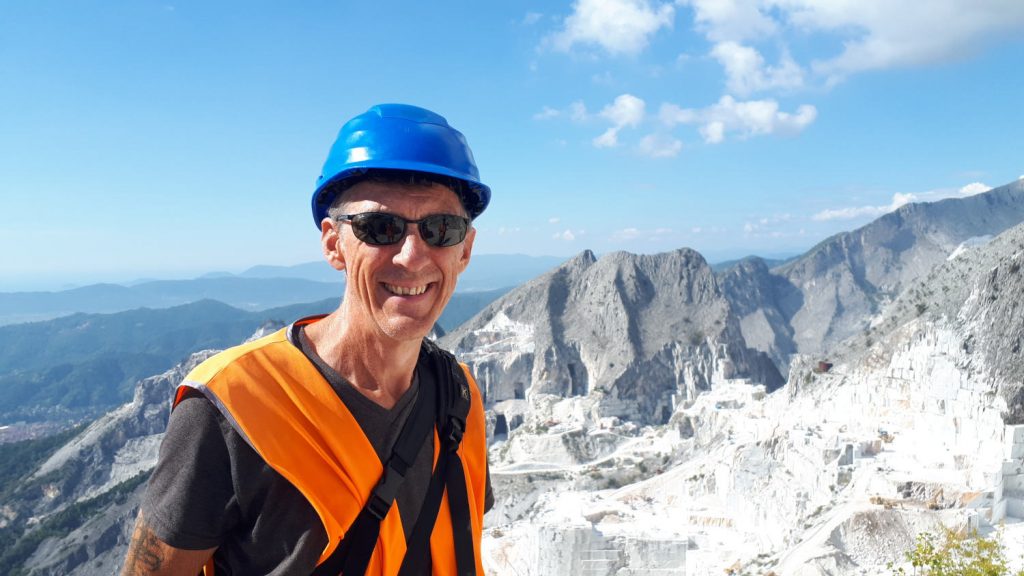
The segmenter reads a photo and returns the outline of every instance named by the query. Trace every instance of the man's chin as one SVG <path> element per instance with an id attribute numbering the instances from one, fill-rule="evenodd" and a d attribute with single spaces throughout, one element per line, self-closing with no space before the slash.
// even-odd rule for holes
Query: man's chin
<path id="1" fill-rule="evenodd" d="M 431 319 L 421 318 L 397 318 L 391 317 L 385 322 L 380 323 L 380 327 L 385 334 L 393 340 L 404 341 L 420 341 L 430 333 L 434 326 L 436 321 Z"/>

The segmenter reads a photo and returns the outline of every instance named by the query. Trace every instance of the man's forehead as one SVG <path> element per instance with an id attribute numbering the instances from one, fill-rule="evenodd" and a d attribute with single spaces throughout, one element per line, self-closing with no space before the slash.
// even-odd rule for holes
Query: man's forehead
<path id="1" fill-rule="evenodd" d="M 408 205 L 427 205 L 440 207 L 452 211 L 462 211 L 462 204 L 456 193 L 447 186 L 439 183 L 407 183 L 367 180 L 351 186 L 342 193 L 341 200 L 347 204 L 366 203 L 370 205 L 395 206 Z"/>

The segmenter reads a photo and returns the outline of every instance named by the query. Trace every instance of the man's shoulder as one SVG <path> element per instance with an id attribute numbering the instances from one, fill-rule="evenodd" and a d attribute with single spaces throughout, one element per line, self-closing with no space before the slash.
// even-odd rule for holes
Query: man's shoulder
<path id="1" fill-rule="evenodd" d="M 206 359 L 194 368 L 186 377 L 185 381 L 204 383 L 218 377 L 234 371 L 245 371 L 250 361 L 256 357 L 264 358 L 292 347 L 286 336 L 286 327 L 275 332 L 257 339 L 223 350 Z"/>

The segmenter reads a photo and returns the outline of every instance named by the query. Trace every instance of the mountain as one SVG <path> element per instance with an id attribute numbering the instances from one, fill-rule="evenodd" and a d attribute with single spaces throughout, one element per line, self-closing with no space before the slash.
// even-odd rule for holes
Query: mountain
<path id="1" fill-rule="evenodd" d="M 145 308 L 110 314 L 77 314 L 43 322 L 0 326 L 0 420 L 0 424 L 23 420 L 73 420 L 94 415 L 128 400 L 135 381 L 148 375 L 164 371 L 197 350 L 224 348 L 242 340 L 267 321 L 289 322 L 304 316 L 329 312 L 337 306 L 337 297 L 254 312 L 238 309 L 213 300 L 203 300 L 170 308 L 154 309 Z M 508 289 L 454 294 L 438 323 L 442 330 L 450 330 L 476 313 Z"/>
<path id="2" fill-rule="evenodd" d="M 893 574 L 890 563 L 912 570 L 903 557 L 921 533 L 978 531 L 1001 539 L 1015 559 L 1024 528 L 1024 368 L 1020 350 L 1024 335 L 1024 227 L 1021 223 L 987 243 L 968 247 L 916 280 L 905 279 L 906 288 L 868 330 L 834 346 L 833 365 L 820 366 L 814 356 L 796 355 L 786 385 L 771 394 L 745 380 L 721 379 L 691 401 L 677 403 L 666 425 L 642 426 L 593 414 L 591 403 L 527 395 L 518 426 L 493 437 L 490 473 L 498 505 L 487 515 L 484 543 L 489 573 L 529 575 L 586 572 L 605 575 L 650 571 L 817 576 Z"/>
<path id="3" fill-rule="evenodd" d="M 838 234 L 822 242 L 798 258 L 768 270 L 766 264 L 747 259 L 720 273 L 727 297 L 738 304 L 741 328 L 746 339 L 752 346 L 769 354 L 785 373 L 789 356 L 794 353 L 825 355 L 838 343 L 868 328 L 873 317 L 884 309 L 914 280 L 927 274 L 959 248 L 995 236 L 1024 220 L 1024 181 L 1019 180 L 985 193 L 963 198 L 951 198 L 936 202 L 908 204 L 854 231 Z"/>
<path id="4" fill-rule="evenodd" d="M 322 282 L 336 282 L 339 273 L 322 260 L 310 262 L 288 266 L 264 265 L 253 266 L 238 274 L 239 277 L 248 278 L 294 278 Z"/>
<path id="5" fill-rule="evenodd" d="M 527 387 L 523 398 L 497 401 L 487 417 L 495 432 L 502 415 L 508 428 L 492 435 L 491 474 L 498 505 L 486 517 L 483 549 L 488 573 L 530 575 L 587 572 L 604 575 L 646 570 L 815 576 L 891 573 L 888 562 L 899 564 L 919 533 L 949 528 L 990 530 L 1006 518 L 1005 539 L 1021 538 L 1024 513 L 1024 436 L 1020 352 L 1024 311 L 1017 301 L 1024 290 L 1024 228 L 1021 224 L 983 245 L 972 246 L 909 285 L 865 335 L 859 334 L 835 347 L 835 366 L 822 370 L 810 356 L 796 356 L 788 383 L 774 392 L 734 374 L 713 374 L 711 387 L 674 404 L 667 421 L 648 424 L 608 414 L 606 379 L 594 376 L 587 389 L 572 395 L 572 371 L 534 382 L 570 393 L 563 397 Z M 124 554 L 147 472 L 153 467 L 173 387 L 209 350 L 160 375 L 139 381 L 132 401 L 102 417 L 57 450 L 50 449 L 1 494 L 0 572 L 12 574 L 106 574 L 115 572 Z M 523 354 L 532 347 L 535 357 L 571 353 L 570 337 L 595 338 L 591 325 L 600 321 L 609 335 L 634 334 L 622 348 L 608 347 L 607 358 L 636 358 L 668 333 L 646 330 L 646 318 L 682 312 L 692 315 L 690 323 L 669 319 L 667 324 L 700 326 L 709 341 L 730 333 L 728 307 L 700 255 L 685 250 L 654 256 L 580 254 L 562 267 L 501 298 L 453 336 L 461 343 L 475 333 L 476 370 L 482 386 L 492 357 L 506 353 L 511 371 L 528 359 Z M 643 287 L 666 285 L 682 291 L 658 297 Z M 487 316 L 491 334 L 470 330 Z M 532 331 L 523 328 L 528 318 L 536 322 Z M 501 392 L 492 379 L 490 394 Z M 554 369 L 543 363 L 541 375 Z"/>
<path id="6" fill-rule="evenodd" d="M 485 517 L 484 564 L 487 573 L 529 575 L 579 573 L 602 575 L 654 572 L 822 575 L 890 575 L 921 532 L 981 530 L 1009 544 L 1024 541 L 1024 308 L 1024 223 L 994 232 L 1018 210 L 1020 188 L 1003 187 L 998 194 L 958 200 L 943 208 L 919 206 L 823 243 L 801 258 L 774 268 L 752 257 L 716 274 L 698 253 L 685 249 L 654 255 L 584 253 L 504 295 L 441 340 L 474 370 L 486 400 L 495 508 Z M 0 572 L 15 574 L 94 574 L 114 572 L 123 554 L 145 474 L 152 468 L 172 386 L 205 352 L 159 376 L 140 381 L 131 402 L 109 413 L 63 445 L 27 459 L 0 493 Z M 807 343 L 808 334 L 825 334 L 829 363 Z M 786 358 L 788 378 L 784 383 L 766 354 Z"/>
<path id="7" fill-rule="evenodd" d="M 459 277 L 458 290 L 462 292 L 473 291 L 487 291 L 517 286 L 551 269 L 563 262 L 565 258 L 548 256 L 531 256 L 516 254 L 474 254 L 469 268 Z M 289 266 L 254 266 L 238 275 L 245 278 L 299 278 L 308 280 L 334 282 L 338 273 L 321 261 Z"/>
<path id="8" fill-rule="evenodd" d="M 972 355 L 975 363 L 971 367 L 983 374 L 992 382 L 1000 383 L 997 392 L 1007 406 L 1001 418 L 1006 425 L 1024 425 L 1024 365 L 1022 353 L 1024 346 L 1024 308 L 1019 301 L 1024 292 L 1024 224 L 1019 224 L 987 242 L 960 249 L 913 284 L 874 321 L 862 338 L 847 340 L 837 357 L 858 353 L 861 347 L 870 347 L 873 341 L 883 337 L 891 328 L 916 322 L 955 325 L 962 342 L 963 351 Z"/>
<path id="9" fill-rule="evenodd" d="M 707 262 L 695 251 L 684 249 L 657 255 L 636 255 L 623 252 L 608 254 L 599 260 L 587 250 L 556 269 L 505 295 L 440 341 L 475 371 L 489 406 L 507 400 L 521 400 L 532 393 L 575 398 L 599 393 L 601 414 L 647 423 L 665 422 L 677 403 L 692 399 L 701 390 L 707 390 L 715 378 L 748 376 L 774 389 L 784 381 L 767 357 L 746 347 L 736 319 Z"/>
<path id="10" fill-rule="evenodd" d="M 111 313 L 141 308 L 166 308 L 206 299 L 217 300 L 237 308 L 253 311 L 337 297 L 343 293 L 344 276 L 331 268 L 324 262 L 311 262 L 292 266 L 255 266 L 238 275 L 217 271 L 192 280 L 147 280 L 126 285 L 110 284 L 96 284 L 62 291 L 18 292 L 0 293 L 0 325 L 46 320 L 76 313 Z M 458 292 L 489 292 L 508 289 L 535 277 L 562 262 L 562 258 L 516 255 L 479 255 L 474 257 L 471 266 L 459 278 Z M 486 299 L 488 295 L 479 295 L 476 300 Z"/>
<path id="11" fill-rule="evenodd" d="M 193 355 L 167 372 L 140 381 L 130 402 L 98 419 L 57 450 L 50 453 L 42 462 L 0 494 L 3 520 L 0 524 L 0 573 L 11 575 L 58 574 L 64 576 L 109 574 L 118 573 L 127 549 L 132 527 L 149 473 L 155 465 L 158 449 L 167 421 L 173 391 L 182 378 L 196 365 L 213 352 L 206 351 Z"/>
<path id="12" fill-rule="evenodd" d="M 150 281 L 129 287 L 112 284 L 99 284 L 58 292 L 26 292 L 0 293 L 0 325 L 29 320 L 43 320 L 72 314 L 77 312 L 94 313 L 112 313 L 144 307 L 151 308 L 167 308 L 206 299 L 219 301 L 237 308 L 259 310 L 339 296 L 343 292 L 340 277 L 333 282 L 316 282 L 300 279 L 260 279 L 229 277 L 201 278 L 192 280 Z"/>
<path id="13" fill-rule="evenodd" d="M 226 347 L 245 338 L 267 320 L 283 320 L 328 310 L 332 300 L 254 312 L 243 311 L 211 299 L 163 309 L 141 309 L 111 314 L 78 314 L 45 322 L 0 326 L 0 423 L 25 419 L 78 419 L 120 404 L 130 397 L 133 386 L 138 379 L 167 369 L 197 350 Z"/>

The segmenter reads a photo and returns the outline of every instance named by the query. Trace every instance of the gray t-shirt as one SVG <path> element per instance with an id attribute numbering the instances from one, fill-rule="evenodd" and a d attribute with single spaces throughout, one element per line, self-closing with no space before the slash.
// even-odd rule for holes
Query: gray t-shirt
<path id="1" fill-rule="evenodd" d="M 185 549 L 219 548 L 214 555 L 217 575 L 309 575 L 327 543 L 326 533 L 317 514 L 299 491 L 260 457 L 206 398 L 196 391 L 182 400 L 172 412 L 163 444 L 142 505 L 147 523 L 159 538 L 173 547 Z M 300 328 L 290 331 L 289 338 L 314 363 L 353 415 L 382 462 L 386 461 L 419 393 L 434 395 L 434 383 L 427 378 L 414 377 L 413 384 L 392 409 L 386 409 L 367 399 L 318 357 Z M 432 469 L 433 435 L 429 435 L 400 489 L 396 501 L 407 538 L 411 532 L 428 487 Z M 491 503 L 489 477 L 487 501 Z"/>

